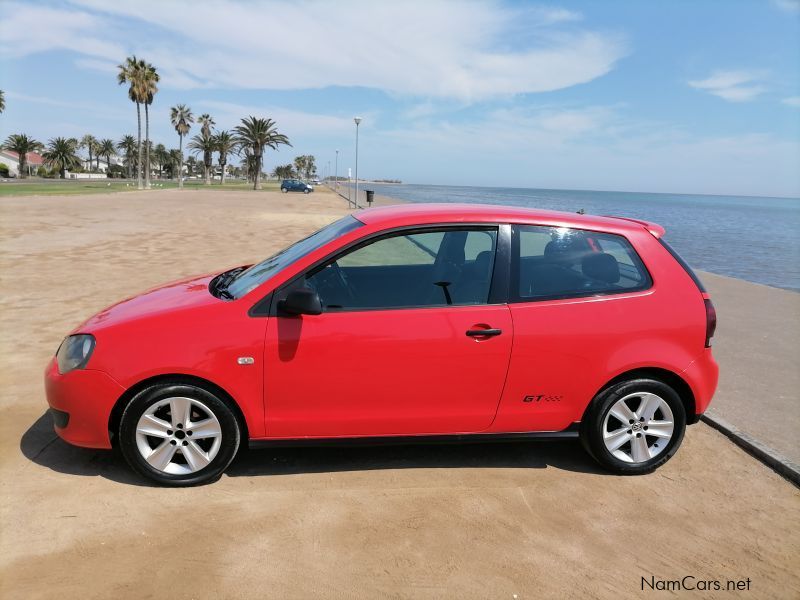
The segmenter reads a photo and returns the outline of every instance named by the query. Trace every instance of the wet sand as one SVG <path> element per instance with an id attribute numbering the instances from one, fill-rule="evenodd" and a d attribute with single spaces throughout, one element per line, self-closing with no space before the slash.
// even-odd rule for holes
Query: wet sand
<path id="1" fill-rule="evenodd" d="M 750 579 L 753 597 L 797 598 L 800 594 L 800 491 L 702 423 L 690 428 L 679 454 L 656 474 L 632 478 L 615 477 L 598 470 L 576 442 L 395 448 L 293 449 L 248 452 L 218 483 L 198 489 L 158 489 L 135 477 L 115 454 L 71 448 L 56 438 L 46 417 L 41 372 L 65 333 L 90 314 L 119 299 L 165 281 L 257 260 L 347 212 L 346 201 L 321 190 L 309 196 L 265 193 L 168 190 L 64 197 L 5 198 L 0 203 L 0 313 L 2 317 L 0 432 L 0 598 L 215 597 L 517 597 L 557 596 L 620 597 L 643 593 L 641 578 Z M 769 358 L 752 362 L 720 323 L 719 354 L 737 374 L 722 384 L 719 398 L 753 388 L 768 375 Z M 759 289 L 737 306 L 749 283 L 708 280 L 721 314 L 746 315 L 761 302 Z M 793 348 L 790 328 L 777 328 L 757 351 Z M 790 322 L 792 311 L 779 303 L 768 305 L 771 320 Z"/>

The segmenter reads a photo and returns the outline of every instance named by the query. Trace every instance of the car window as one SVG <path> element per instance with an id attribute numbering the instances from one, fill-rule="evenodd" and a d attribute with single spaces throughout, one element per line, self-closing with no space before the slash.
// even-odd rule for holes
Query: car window
<path id="1" fill-rule="evenodd" d="M 261 262 L 254 265 L 243 271 L 231 281 L 226 289 L 235 299 L 243 296 L 289 265 L 310 252 L 359 227 L 364 226 L 362 222 L 349 215 L 339 220 L 334 222 Z"/>
<path id="2" fill-rule="evenodd" d="M 535 299 L 576 297 L 639 290 L 650 286 L 651 280 L 643 263 L 630 244 L 623 236 L 575 229 L 537 226 L 514 226 L 512 240 L 512 301 L 527 301 Z"/>
<path id="3" fill-rule="evenodd" d="M 315 269 L 307 275 L 305 284 L 318 293 L 325 311 L 381 309 L 485 304 L 488 300 L 495 255 L 497 228 L 481 228 L 477 229 L 453 228 L 399 233 L 378 239 L 356 248 Z"/>

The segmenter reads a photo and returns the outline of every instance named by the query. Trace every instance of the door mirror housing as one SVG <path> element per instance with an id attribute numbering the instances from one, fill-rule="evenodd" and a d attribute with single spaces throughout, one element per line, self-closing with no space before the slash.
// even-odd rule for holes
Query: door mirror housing
<path id="1" fill-rule="evenodd" d="M 279 309 L 283 312 L 292 315 L 318 315 L 322 313 L 322 305 L 319 295 L 313 290 L 306 288 L 299 288 L 289 292 L 285 299 L 280 302 Z"/>

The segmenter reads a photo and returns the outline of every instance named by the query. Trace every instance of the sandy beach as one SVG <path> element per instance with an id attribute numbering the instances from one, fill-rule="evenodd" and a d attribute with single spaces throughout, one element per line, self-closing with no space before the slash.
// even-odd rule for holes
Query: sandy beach
<path id="1" fill-rule="evenodd" d="M 116 454 L 71 448 L 54 435 L 46 410 L 41 371 L 65 334 L 88 316 L 111 303 L 163 282 L 255 261 L 348 212 L 347 202 L 323 188 L 311 195 L 295 194 L 172 190 L 47 197 L 7 197 L 0 202 L 0 312 L 2 316 L 0 434 L 0 598 L 217 597 L 472 597 L 527 598 L 546 596 L 626 597 L 642 592 L 641 578 L 750 579 L 753 597 L 797 598 L 800 593 L 800 491 L 703 423 L 690 428 L 676 457 L 654 474 L 626 479 L 601 472 L 576 443 L 345 449 L 287 449 L 247 452 L 217 484 L 194 489 L 160 489 L 134 476 Z M 728 278 L 704 275 L 721 317 L 716 349 L 724 374 L 713 408 L 732 420 L 747 422 L 740 398 L 779 397 L 752 424 L 753 435 L 773 436 L 780 451 L 797 460 L 797 446 L 789 432 L 797 421 L 797 332 L 799 295 Z"/>

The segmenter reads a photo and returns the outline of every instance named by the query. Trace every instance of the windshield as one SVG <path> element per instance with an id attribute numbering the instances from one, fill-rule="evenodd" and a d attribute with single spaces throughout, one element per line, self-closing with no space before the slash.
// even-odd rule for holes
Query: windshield
<path id="1" fill-rule="evenodd" d="M 363 225 L 360 221 L 348 215 L 284 249 L 263 261 L 254 265 L 238 274 L 227 286 L 227 292 L 235 299 L 243 296 L 260 285 L 268 279 L 303 256 L 317 249 L 339 237 Z"/>

